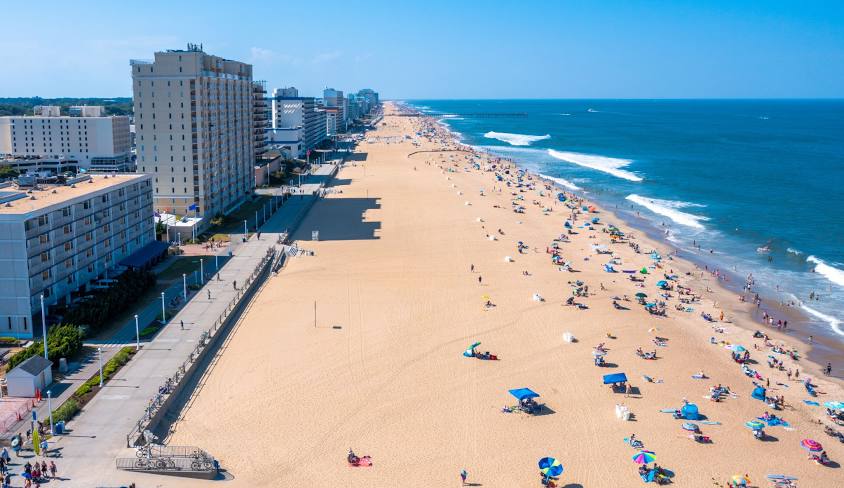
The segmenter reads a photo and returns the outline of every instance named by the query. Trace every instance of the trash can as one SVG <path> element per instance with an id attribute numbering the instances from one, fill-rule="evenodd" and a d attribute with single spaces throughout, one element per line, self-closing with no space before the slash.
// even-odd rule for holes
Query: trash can
<path id="1" fill-rule="evenodd" d="M 64 421 L 60 421 L 56 423 L 55 422 L 53 431 L 54 435 L 62 435 L 64 431 L 64 425 L 65 425 Z"/>

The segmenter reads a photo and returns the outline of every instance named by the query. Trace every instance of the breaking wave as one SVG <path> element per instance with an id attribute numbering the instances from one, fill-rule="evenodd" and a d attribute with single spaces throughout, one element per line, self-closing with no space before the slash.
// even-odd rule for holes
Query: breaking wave
<path id="1" fill-rule="evenodd" d="M 534 142 L 551 138 L 552 137 L 548 134 L 540 136 L 523 134 L 505 133 L 491 131 L 484 134 L 484 137 L 492 139 L 496 139 L 507 143 L 514 146 L 527 146 Z"/>
<path id="2" fill-rule="evenodd" d="M 629 160 L 614 158 L 596 155 L 560 151 L 549 149 L 548 154 L 557 159 L 588 168 L 603 172 L 624 179 L 631 181 L 638 182 L 642 181 L 641 177 L 631 172 L 621 169 L 629 165 L 633 161 Z"/>
<path id="3" fill-rule="evenodd" d="M 844 286 L 844 270 L 836 268 L 827 264 L 822 260 L 813 256 L 809 256 L 805 261 L 816 264 L 814 268 L 815 272 L 824 276 L 827 280 L 840 286 Z"/>
<path id="4" fill-rule="evenodd" d="M 679 208 L 698 207 L 702 205 L 685 202 L 681 202 L 643 197 L 635 194 L 631 194 L 626 197 L 626 199 L 646 208 L 655 213 L 666 217 L 678 224 L 698 229 L 704 229 L 704 226 L 699 222 L 708 220 L 708 218 L 680 211 Z"/>

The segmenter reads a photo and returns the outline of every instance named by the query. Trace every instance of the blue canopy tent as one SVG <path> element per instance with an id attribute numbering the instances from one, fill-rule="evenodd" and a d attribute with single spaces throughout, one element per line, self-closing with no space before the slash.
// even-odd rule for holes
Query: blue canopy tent
<path id="1" fill-rule="evenodd" d="M 682 418 L 689 420 L 698 420 L 700 417 L 699 411 L 697 405 L 691 403 L 687 403 L 689 404 L 684 405 L 681 409 Z"/>
<path id="2" fill-rule="evenodd" d="M 557 197 L 560 202 L 564 202 L 566 201 L 566 197 L 565 197 L 564 193 L 558 193 Z"/>
<path id="3" fill-rule="evenodd" d="M 751 397 L 756 399 L 758 400 L 765 401 L 766 394 L 766 390 L 764 387 L 760 386 L 756 386 L 752 392 Z"/>
<path id="4" fill-rule="evenodd" d="M 625 383 L 627 382 L 627 378 L 625 373 L 612 373 L 614 374 L 603 375 L 603 384 L 610 384 Z"/>
<path id="5" fill-rule="evenodd" d="M 527 399 L 531 399 L 539 397 L 540 395 L 528 388 L 520 388 L 516 389 L 512 389 L 508 392 L 520 401 Z"/>

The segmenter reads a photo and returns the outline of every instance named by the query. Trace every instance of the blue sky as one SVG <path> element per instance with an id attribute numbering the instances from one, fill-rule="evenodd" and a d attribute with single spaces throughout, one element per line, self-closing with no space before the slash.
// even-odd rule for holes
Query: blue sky
<path id="1" fill-rule="evenodd" d="M 0 96 L 131 96 L 129 58 L 149 59 L 156 50 L 184 47 L 187 42 L 203 43 L 206 52 L 254 64 L 255 78 L 267 80 L 270 88 L 294 84 L 304 94 L 315 95 L 328 86 L 348 90 L 371 86 L 387 98 L 599 98 L 844 97 L 844 1 L 687 0 L 661 1 L 486 1 L 464 0 L 313 2 L 147 0 L 142 2 L 45 0 L 41 2 L 5 1 L 1 11 L 5 20 L 0 41 Z"/>

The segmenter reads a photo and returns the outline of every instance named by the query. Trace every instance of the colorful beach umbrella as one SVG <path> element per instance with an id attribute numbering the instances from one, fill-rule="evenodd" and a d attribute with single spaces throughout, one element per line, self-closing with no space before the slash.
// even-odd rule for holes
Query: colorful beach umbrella
<path id="1" fill-rule="evenodd" d="M 538 465 L 542 474 L 548 477 L 555 477 L 560 475 L 564 471 L 563 467 L 559 461 L 554 458 L 550 457 L 545 457 L 539 460 Z"/>
<path id="2" fill-rule="evenodd" d="M 818 442 L 812 439 L 803 439 L 801 442 L 801 446 L 811 452 L 819 452 L 823 450 L 822 445 Z"/>
<path id="3" fill-rule="evenodd" d="M 844 409 L 844 402 L 838 401 L 829 401 L 824 403 L 824 407 L 834 410 L 840 410 Z"/>
<path id="4" fill-rule="evenodd" d="M 731 350 L 738 353 L 741 353 L 747 351 L 745 350 L 747 349 L 740 345 L 734 345 L 730 347 Z"/>
<path id="5" fill-rule="evenodd" d="M 482 343 L 480 342 L 476 342 L 467 347 L 468 348 L 464 351 L 463 355 L 467 357 L 471 357 L 474 356 L 474 349 Z"/>
<path id="6" fill-rule="evenodd" d="M 761 430 L 765 427 L 764 423 L 758 420 L 752 420 L 745 423 L 745 426 L 749 428 L 754 431 Z"/>
<path id="7" fill-rule="evenodd" d="M 730 483 L 734 486 L 747 486 L 750 482 L 749 478 L 747 476 L 743 475 L 733 475 L 731 478 Z"/>
<path id="8" fill-rule="evenodd" d="M 636 453 L 632 458 L 633 462 L 637 464 L 648 464 L 655 461 L 656 457 L 654 452 L 650 451 L 643 450 Z"/>

